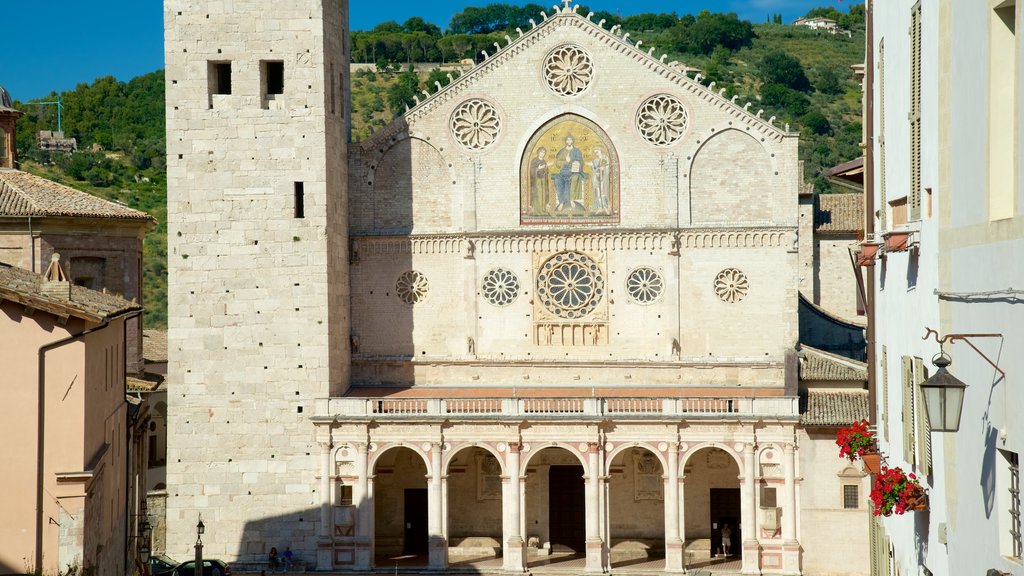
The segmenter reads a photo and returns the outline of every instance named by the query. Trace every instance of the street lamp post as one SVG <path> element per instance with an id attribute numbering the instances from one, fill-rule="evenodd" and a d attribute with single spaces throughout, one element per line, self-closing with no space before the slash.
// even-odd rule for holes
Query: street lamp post
<path id="1" fill-rule="evenodd" d="M 195 567 L 193 572 L 193 576 L 199 576 L 203 574 L 203 545 L 201 537 L 205 532 L 205 526 L 201 519 L 201 515 L 200 513 L 198 523 L 196 527 L 197 531 L 197 540 L 195 546 Z"/>
<path id="2" fill-rule="evenodd" d="M 921 383 L 920 387 L 924 396 L 926 412 L 931 431 L 938 432 L 958 432 L 965 392 L 967 385 L 949 373 L 946 368 L 951 364 L 951 360 L 944 352 L 940 352 L 932 362 L 938 369 L 936 373 Z"/>

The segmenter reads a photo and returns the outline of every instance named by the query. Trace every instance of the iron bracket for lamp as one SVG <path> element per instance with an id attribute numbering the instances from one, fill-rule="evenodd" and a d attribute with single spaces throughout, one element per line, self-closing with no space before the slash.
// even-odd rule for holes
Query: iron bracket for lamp
<path id="1" fill-rule="evenodd" d="M 985 334 L 948 334 L 944 337 L 940 337 L 937 331 L 926 327 L 926 333 L 921 340 L 927 340 L 931 334 L 939 345 L 940 343 L 940 347 L 948 341 L 950 342 L 958 340 L 964 341 L 992 366 L 1005 380 L 1007 374 L 994 362 L 970 341 L 970 338 L 992 338 L 994 337 L 1003 338 L 1003 335 L 999 333 Z"/>

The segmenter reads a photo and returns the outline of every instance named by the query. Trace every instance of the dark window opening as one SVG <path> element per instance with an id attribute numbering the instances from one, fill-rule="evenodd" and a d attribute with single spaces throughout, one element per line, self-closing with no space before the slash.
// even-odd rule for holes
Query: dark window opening
<path id="1" fill-rule="evenodd" d="M 294 182 L 294 218 L 304 218 L 304 182 Z"/>
<path id="2" fill-rule="evenodd" d="M 231 66 L 230 62 L 211 63 L 211 84 L 213 94 L 224 95 L 230 95 L 232 92 L 231 77 Z"/>
<path id="3" fill-rule="evenodd" d="M 267 61 L 265 65 L 266 91 L 267 95 L 276 94 L 284 94 L 284 63 L 279 61 Z"/>
<path id="4" fill-rule="evenodd" d="M 345 506 L 349 506 L 353 505 L 353 487 L 348 485 L 339 486 L 339 505 Z"/>

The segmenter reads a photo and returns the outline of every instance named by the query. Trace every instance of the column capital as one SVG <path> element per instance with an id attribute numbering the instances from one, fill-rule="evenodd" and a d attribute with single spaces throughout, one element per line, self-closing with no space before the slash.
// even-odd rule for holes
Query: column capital
<path id="1" fill-rule="evenodd" d="M 369 450 L 369 445 L 365 442 L 360 442 L 356 443 L 353 443 L 353 445 L 356 449 L 357 453 L 362 454 L 367 454 Z"/>
<path id="2" fill-rule="evenodd" d="M 748 442 L 744 444 L 743 451 L 744 454 L 750 454 L 752 455 L 755 451 L 756 448 L 754 443 L 752 442 Z"/>
<path id="3" fill-rule="evenodd" d="M 598 453 L 600 450 L 601 444 L 598 442 L 587 442 L 587 453 Z"/>
<path id="4" fill-rule="evenodd" d="M 783 444 L 783 449 L 784 453 L 789 454 L 795 453 L 796 447 L 795 443 L 787 443 Z"/>
<path id="5" fill-rule="evenodd" d="M 508 445 L 509 452 L 517 454 L 521 452 L 522 446 L 521 442 L 509 442 Z"/>

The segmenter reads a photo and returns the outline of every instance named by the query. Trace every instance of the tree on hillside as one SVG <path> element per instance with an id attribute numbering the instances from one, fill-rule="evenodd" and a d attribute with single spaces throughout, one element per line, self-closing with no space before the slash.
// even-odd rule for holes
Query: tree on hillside
<path id="1" fill-rule="evenodd" d="M 674 27 L 680 20 L 674 12 L 670 14 L 665 14 L 645 13 L 629 16 L 623 19 L 622 25 L 624 29 L 632 31 L 647 32 L 659 32 Z"/>
<path id="2" fill-rule="evenodd" d="M 685 16 L 668 31 L 673 49 L 686 53 L 709 55 L 719 46 L 732 50 L 751 45 L 755 36 L 752 25 L 749 21 L 741 20 L 733 13 L 712 13 L 706 10 L 695 16 Z"/>
<path id="3" fill-rule="evenodd" d="M 805 92 L 809 91 L 811 86 L 802 65 L 799 60 L 780 50 L 775 50 L 765 55 L 758 65 L 759 75 L 765 84 L 779 84 L 794 90 Z"/>
<path id="4" fill-rule="evenodd" d="M 399 75 L 396 82 L 387 90 L 387 99 L 388 105 L 395 117 L 397 117 L 404 113 L 406 106 L 412 106 L 415 102 L 414 96 L 416 96 L 420 88 L 419 77 L 411 66 L 408 70 Z"/>
<path id="5" fill-rule="evenodd" d="M 426 22 L 422 17 L 415 16 L 408 19 L 402 26 L 403 30 L 410 33 L 421 32 L 429 36 L 438 37 L 442 35 L 440 28 L 434 24 Z"/>
<path id="6" fill-rule="evenodd" d="M 542 5 L 531 3 L 520 7 L 515 5 L 494 3 L 483 7 L 468 7 L 453 16 L 448 28 L 448 33 L 457 34 L 481 34 L 502 31 L 513 30 L 517 27 L 528 29 L 531 18 L 538 22 L 541 18 L 540 12 L 546 10 Z"/>

